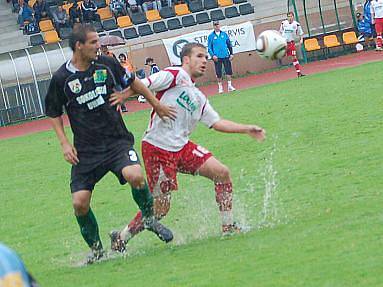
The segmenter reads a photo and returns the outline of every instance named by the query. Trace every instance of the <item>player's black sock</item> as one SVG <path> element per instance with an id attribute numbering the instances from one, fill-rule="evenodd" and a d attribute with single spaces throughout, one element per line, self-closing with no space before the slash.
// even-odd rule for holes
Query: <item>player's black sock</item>
<path id="1" fill-rule="evenodd" d="M 135 201 L 139 207 L 142 213 L 143 218 L 144 217 L 148 217 L 153 215 L 153 198 L 146 183 L 145 182 L 145 186 L 143 188 L 139 189 L 132 187 L 132 194 Z"/>
<path id="2" fill-rule="evenodd" d="M 83 237 L 86 242 L 90 248 L 98 246 L 96 247 L 102 250 L 102 246 L 99 234 L 98 224 L 96 219 L 90 207 L 89 210 L 87 214 L 82 216 L 76 216 L 77 221 L 80 227 L 80 230 Z"/>

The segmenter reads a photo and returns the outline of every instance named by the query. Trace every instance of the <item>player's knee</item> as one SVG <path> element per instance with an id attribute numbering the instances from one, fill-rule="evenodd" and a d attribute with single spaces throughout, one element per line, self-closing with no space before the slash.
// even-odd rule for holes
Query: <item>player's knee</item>
<path id="1" fill-rule="evenodd" d="M 127 176 L 127 180 L 133 188 L 140 189 L 142 189 L 145 185 L 145 179 L 143 174 L 141 173 L 134 173 L 136 174 L 131 174 Z"/>
<path id="2" fill-rule="evenodd" d="M 76 215 L 78 216 L 82 215 L 86 215 L 88 213 L 89 209 L 89 203 L 86 201 L 78 199 L 74 199 L 73 202 L 73 207 Z"/>
<path id="3" fill-rule="evenodd" d="M 229 182 L 231 181 L 230 172 L 229 168 L 227 166 L 223 165 L 222 165 L 218 171 L 217 174 L 216 182 L 220 182 L 224 183 Z"/>

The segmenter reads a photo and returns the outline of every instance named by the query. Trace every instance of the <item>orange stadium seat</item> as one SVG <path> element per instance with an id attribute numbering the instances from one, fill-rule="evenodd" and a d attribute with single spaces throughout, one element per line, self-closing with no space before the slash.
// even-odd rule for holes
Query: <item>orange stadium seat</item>
<path id="1" fill-rule="evenodd" d="M 221 7 L 229 6 L 233 5 L 233 0 L 218 0 L 218 5 Z"/>
<path id="2" fill-rule="evenodd" d="M 336 47 L 340 46 L 341 45 L 336 35 L 329 35 L 324 37 L 324 43 L 325 47 L 329 48 Z"/>
<path id="3" fill-rule="evenodd" d="M 320 50 L 321 48 L 319 44 L 317 39 L 316 38 L 312 38 L 310 39 L 306 39 L 304 42 L 304 46 L 306 51 L 308 52 Z"/>
<path id="4" fill-rule="evenodd" d="M 55 29 L 51 20 L 43 20 L 39 22 L 39 26 L 41 31 L 43 32 L 50 31 Z"/>
<path id="5" fill-rule="evenodd" d="M 118 27 L 122 28 L 132 26 L 132 24 L 131 20 L 129 16 L 122 16 L 117 18 L 117 23 Z"/>
<path id="6" fill-rule="evenodd" d="M 344 44 L 348 45 L 351 44 L 355 44 L 359 42 L 358 38 L 357 37 L 355 32 L 353 31 L 349 32 L 346 32 L 342 34 L 342 37 Z"/>
<path id="7" fill-rule="evenodd" d="M 161 17 L 158 10 L 152 9 L 154 10 L 148 10 L 146 13 L 146 17 L 149 22 L 153 22 L 156 21 L 161 20 Z"/>
<path id="8" fill-rule="evenodd" d="M 44 33 L 44 35 L 45 43 L 50 44 L 59 42 L 61 40 L 58 36 L 57 32 L 54 30 L 50 31 L 48 31 Z"/>
<path id="9" fill-rule="evenodd" d="M 70 3 L 62 5 L 63 9 L 65 10 L 68 15 L 69 15 L 69 9 L 72 7 L 73 3 Z"/>
<path id="10" fill-rule="evenodd" d="M 113 18 L 113 16 L 111 10 L 110 11 L 109 7 L 104 7 L 106 8 L 101 8 L 97 10 L 97 14 L 100 16 L 101 20 L 103 20 Z"/>
<path id="11" fill-rule="evenodd" d="M 174 9 L 177 16 L 179 16 L 186 15 L 191 13 L 187 5 L 188 4 L 178 4 L 174 6 Z"/>

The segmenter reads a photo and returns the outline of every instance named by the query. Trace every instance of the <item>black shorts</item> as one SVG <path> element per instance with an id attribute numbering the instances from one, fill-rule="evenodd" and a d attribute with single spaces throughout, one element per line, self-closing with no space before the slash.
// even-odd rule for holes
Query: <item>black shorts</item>
<path id="1" fill-rule="evenodd" d="M 222 78 L 222 66 L 224 66 L 225 74 L 230 76 L 232 75 L 232 71 L 231 60 L 230 62 L 229 58 L 217 58 L 219 59 L 215 62 L 214 62 L 216 74 L 217 78 Z"/>
<path id="2" fill-rule="evenodd" d="M 79 155 L 80 162 L 76 165 L 72 165 L 70 189 L 72 193 L 82 190 L 87 190 L 92 191 L 96 183 L 99 181 L 110 171 L 118 178 L 121 185 L 126 184 L 126 181 L 122 173 L 122 169 L 127 166 L 138 164 L 141 164 L 138 155 L 131 144 L 123 143 L 119 143 L 107 152 L 102 154 L 97 154 Z"/>

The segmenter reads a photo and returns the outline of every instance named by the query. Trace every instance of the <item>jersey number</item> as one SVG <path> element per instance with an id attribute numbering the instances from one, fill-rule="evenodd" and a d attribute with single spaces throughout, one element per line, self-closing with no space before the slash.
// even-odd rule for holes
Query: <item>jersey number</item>
<path id="1" fill-rule="evenodd" d="M 129 156 L 130 160 L 134 162 L 138 160 L 136 152 L 134 150 L 130 150 L 129 152 Z"/>
<path id="2" fill-rule="evenodd" d="M 197 146 L 196 149 L 195 148 L 192 152 L 194 156 L 195 155 L 199 157 L 203 157 L 205 155 L 209 153 L 210 152 L 206 149 L 200 146 Z"/>

